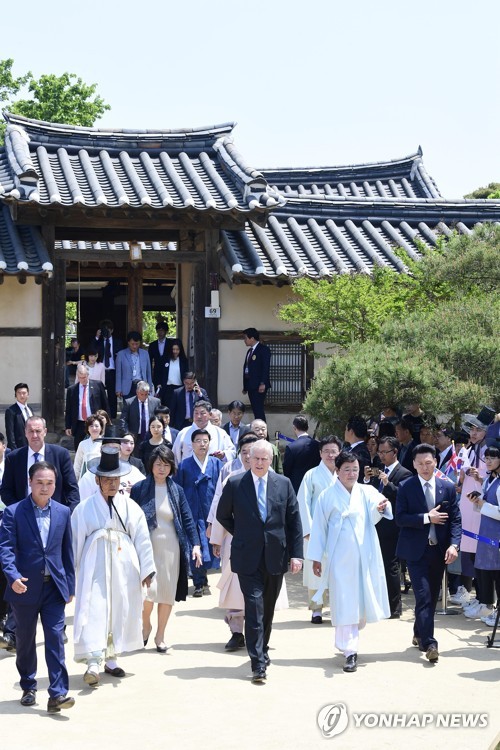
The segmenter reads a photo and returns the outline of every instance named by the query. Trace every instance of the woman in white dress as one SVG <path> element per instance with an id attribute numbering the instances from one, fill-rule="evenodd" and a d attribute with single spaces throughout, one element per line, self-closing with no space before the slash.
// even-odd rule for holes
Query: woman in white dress
<path id="1" fill-rule="evenodd" d="M 151 453 L 149 465 L 150 476 L 132 487 L 130 495 L 144 511 L 150 533 L 157 574 L 150 587 L 143 608 L 143 639 L 146 647 L 152 628 L 151 617 L 155 601 L 158 605 L 158 618 L 155 642 L 157 652 L 166 654 L 167 648 L 164 641 L 164 633 L 175 601 L 185 600 L 187 596 L 190 559 L 194 560 L 198 568 L 201 564 L 200 540 L 184 492 L 171 478 L 175 471 L 175 458 L 170 448 L 160 445 Z"/>
<path id="2" fill-rule="evenodd" d="M 100 456 L 102 443 L 99 439 L 103 434 L 106 424 L 104 417 L 100 414 L 94 413 L 87 418 L 85 423 L 87 438 L 80 442 L 74 458 L 74 470 L 77 482 L 84 475 L 87 470 L 88 460 Z"/>
<path id="3" fill-rule="evenodd" d="M 92 347 L 89 347 L 86 352 L 85 358 L 89 368 L 89 376 L 90 380 L 101 381 L 105 387 L 105 367 L 103 363 L 98 361 L 98 353 L 96 349 Z M 77 376 L 75 374 L 75 383 L 78 382 Z"/>

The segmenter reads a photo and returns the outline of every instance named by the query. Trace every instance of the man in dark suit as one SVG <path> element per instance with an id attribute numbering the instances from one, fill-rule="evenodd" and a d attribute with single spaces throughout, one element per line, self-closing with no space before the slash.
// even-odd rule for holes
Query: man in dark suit
<path id="1" fill-rule="evenodd" d="M 187 426 L 191 425 L 193 421 L 193 412 L 194 404 L 200 400 L 209 400 L 206 390 L 198 385 L 195 372 L 189 371 L 184 374 L 183 381 L 183 386 L 175 390 L 173 393 L 171 409 L 171 424 L 175 429 L 180 430 Z"/>
<path id="2" fill-rule="evenodd" d="M 433 663 L 439 661 L 438 643 L 434 636 L 434 613 L 445 566 L 457 559 L 462 530 L 460 512 L 454 484 L 449 481 L 437 478 L 434 473 L 436 466 L 436 452 L 434 446 L 420 443 L 413 451 L 413 462 L 417 474 L 398 486 L 396 504 L 396 523 L 401 528 L 397 548 L 398 556 L 406 560 L 415 596 L 415 618 L 413 643 L 426 653 L 427 659 Z"/>
<path id="3" fill-rule="evenodd" d="M 384 467 L 383 471 L 374 467 L 365 467 L 365 482 L 370 483 L 390 501 L 392 508 L 393 518 L 390 520 L 384 517 L 377 523 L 376 527 L 383 559 L 391 616 L 392 620 L 400 618 L 402 611 L 400 572 L 399 560 L 396 551 L 399 534 L 399 528 L 396 524 L 395 519 L 397 487 L 403 481 L 411 477 L 412 473 L 403 467 L 397 460 L 397 454 L 400 446 L 399 442 L 395 437 L 387 436 L 380 441 L 378 454 Z"/>
<path id="4" fill-rule="evenodd" d="M 105 389 L 102 382 L 89 379 L 89 369 L 86 363 L 82 363 L 77 366 L 77 376 L 78 382 L 68 388 L 66 394 L 66 411 L 65 415 L 66 435 L 73 436 L 75 452 L 80 442 L 85 438 L 85 425 L 87 418 L 98 410 L 110 411 Z"/>
<path id="5" fill-rule="evenodd" d="M 148 434 L 149 422 L 150 418 L 154 415 L 156 409 L 162 405 L 159 399 L 150 395 L 150 385 L 145 381 L 139 381 L 137 385 L 136 396 L 125 401 L 123 407 L 121 418 L 121 425 L 124 430 L 138 436 L 141 441 L 145 440 Z"/>
<path id="6" fill-rule="evenodd" d="M 10 604 L 16 625 L 17 643 L 16 666 L 20 675 L 20 685 L 23 691 L 21 706 L 33 706 L 36 702 L 37 680 L 36 632 L 38 616 L 40 616 L 44 632 L 45 655 L 49 676 L 49 697 L 47 709 L 50 714 L 74 706 L 74 699 L 68 696 L 69 681 L 64 656 L 64 606 L 72 600 L 75 592 L 75 573 L 73 560 L 70 509 L 52 500 L 56 482 L 56 468 L 44 460 L 31 465 L 29 476 L 31 493 L 25 499 L 5 509 L 0 533 L 0 562 L 8 582 L 6 597 Z"/>
<path id="7" fill-rule="evenodd" d="M 32 416 L 32 412 L 28 405 L 29 393 L 29 386 L 25 383 L 19 383 L 14 386 L 16 402 L 6 409 L 5 414 L 5 428 L 7 440 L 7 447 L 12 450 L 28 445 L 25 435 L 25 423 L 28 418 Z"/>
<path id="8" fill-rule="evenodd" d="M 47 461 L 56 467 L 57 472 L 55 489 L 53 495 L 54 500 L 69 507 L 72 512 L 80 500 L 78 488 L 69 451 L 62 446 L 45 443 L 45 438 L 47 431 L 45 420 L 41 417 L 33 416 L 26 423 L 26 434 L 28 445 L 24 447 L 11 452 L 5 457 L 5 468 L 0 493 L 1 498 L 5 505 L 9 506 L 23 499 L 27 494 L 29 468 L 35 463 L 42 460 Z"/>
<path id="9" fill-rule="evenodd" d="M 159 321 L 156 325 L 157 340 L 151 342 L 148 347 L 148 352 L 150 359 L 153 385 L 156 393 L 163 382 L 163 371 L 170 356 L 170 348 L 167 340 L 168 324 L 163 321 Z"/>
<path id="10" fill-rule="evenodd" d="M 296 437 L 295 441 L 286 447 L 283 462 L 283 474 L 289 478 L 296 494 L 297 494 L 303 478 L 307 471 L 314 468 L 319 465 L 321 459 L 318 441 L 308 435 L 308 421 L 306 417 L 302 415 L 297 415 L 294 419 L 292 425 Z"/>
<path id="11" fill-rule="evenodd" d="M 240 438 L 248 432 L 250 431 L 250 426 L 242 423 L 242 420 L 247 407 L 239 400 L 234 400 L 228 404 L 227 408 L 229 416 L 229 421 L 222 426 L 222 429 L 228 434 L 232 441 L 234 446 L 238 448 Z"/>
<path id="12" fill-rule="evenodd" d="M 109 406 L 109 414 L 113 420 L 117 417 L 116 374 L 116 354 L 123 349 L 124 345 L 121 339 L 114 336 L 114 325 L 112 321 L 108 319 L 103 319 L 100 323 L 94 340 L 91 345 L 96 348 L 99 356 L 99 361 L 103 362 L 105 366 L 105 385 L 107 393 Z"/>
<path id="13" fill-rule="evenodd" d="M 275 605 L 290 560 L 290 571 L 295 574 L 302 569 L 303 549 L 303 535 L 298 504 L 290 480 L 269 470 L 273 455 L 271 445 L 262 439 L 252 444 L 250 458 L 251 469 L 245 473 L 229 478 L 225 485 L 217 510 L 217 520 L 233 537 L 231 547 L 231 568 L 238 576 L 245 603 L 245 638 L 253 674 L 252 682 L 263 682 L 266 678 L 266 668 L 270 663 L 268 651 Z"/>
<path id="14" fill-rule="evenodd" d="M 347 451 L 357 456 L 359 467 L 359 471 L 358 482 L 363 482 L 365 475 L 365 467 L 371 466 L 371 457 L 366 444 L 366 440 L 368 433 L 366 421 L 360 416 L 352 416 L 346 424 L 344 439 L 349 445 Z"/>
<path id="15" fill-rule="evenodd" d="M 270 375 L 270 370 L 271 352 L 268 346 L 260 343 L 260 332 L 255 328 L 251 327 L 243 331 L 245 345 L 249 348 L 245 358 L 243 368 L 243 393 L 248 395 L 255 419 L 260 419 L 266 421 L 264 409 L 264 404 L 267 390 L 271 388 Z"/>
<path id="16" fill-rule="evenodd" d="M 397 422 L 395 428 L 396 437 L 400 443 L 400 448 L 398 454 L 398 460 L 403 467 L 409 470 L 412 474 L 416 474 L 413 462 L 413 451 L 417 444 L 412 436 L 412 425 L 404 418 L 403 418 Z"/>

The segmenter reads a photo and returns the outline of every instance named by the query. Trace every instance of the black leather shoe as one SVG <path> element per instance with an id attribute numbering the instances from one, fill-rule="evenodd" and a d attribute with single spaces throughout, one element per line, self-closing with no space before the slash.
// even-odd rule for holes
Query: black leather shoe
<path id="1" fill-rule="evenodd" d="M 24 690 L 23 695 L 20 701 L 21 705 L 26 706 L 32 706 L 36 704 L 36 690 Z"/>
<path id="2" fill-rule="evenodd" d="M 357 654 L 352 654 L 346 657 L 345 662 L 343 669 L 344 672 L 353 672 L 357 671 Z"/>
<path id="3" fill-rule="evenodd" d="M 400 619 L 401 617 L 401 613 L 397 612 L 391 614 L 389 619 Z"/>
<path id="4" fill-rule="evenodd" d="M 194 599 L 195 598 L 199 598 L 203 596 L 203 587 L 201 586 L 197 587 L 195 587 L 193 594 Z"/>
<path id="5" fill-rule="evenodd" d="M 263 683 L 264 683 L 267 677 L 266 672 L 264 669 L 257 669 L 259 670 L 254 670 L 252 676 L 252 683 L 256 684 Z"/>
<path id="6" fill-rule="evenodd" d="M 432 645 L 427 648 L 426 654 L 426 658 L 432 663 L 438 663 L 439 653 L 436 645 Z"/>
<path id="7" fill-rule="evenodd" d="M 271 664 L 271 660 L 267 652 L 264 655 L 265 664 L 266 668 L 270 666 Z"/>
<path id="8" fill-rule="evenodd" d="M 320 615 L 315 615 L 311 617 L 311 623 L 314 624 L 322 624 L 323 620 L 322 616 Z"/>
<path id="9" fill-rule="evenodd" d="M 50 713 L 55 713 L 60 712 L 61 709 L 68 709 L 74 706 L 75 702 L 74 698 L 67 695 L 61 695 L 54 698 L 49 698 L 47 706 L 47 711 Z"/>
<path id="10" fill-rule="evenodd" d="M 106 665 L 105 664 L 104 671 L 105 673 L 118 678 L 122 678 L 126 676 L 126 674 L 124 670 L 118 666 L 114 668 L 111 668 Z"/>
<path id="11" fill-rule="evenodd" d="M 0 636 L 0 649 L 5 649 L 8 651 L 16 651 L 16 644 L 15 637 L 8 633 Z"/>
<path id="12" fill-rule="evenodd" d="M 225 646 L 225 650 L 231 652 L 236 651 L 245 647 L 245 641 L 244 637 L 242 633 L 235 632 L 230 639 Z"/>

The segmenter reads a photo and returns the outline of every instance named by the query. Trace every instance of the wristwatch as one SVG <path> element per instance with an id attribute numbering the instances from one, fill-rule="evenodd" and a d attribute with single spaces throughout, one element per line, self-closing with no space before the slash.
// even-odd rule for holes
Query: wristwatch
<path id="1" fill-rule="evenodd" d="M 452 544 L 449 546 L 453 546 L 456 550 L 458 553 L 460 550 L 460 545 L 458 544 Z"/>

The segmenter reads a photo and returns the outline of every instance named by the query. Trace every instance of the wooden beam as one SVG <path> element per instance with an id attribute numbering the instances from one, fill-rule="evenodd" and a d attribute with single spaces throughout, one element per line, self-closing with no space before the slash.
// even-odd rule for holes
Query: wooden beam
<path id="1" fill-rule="evenodd" d="M 127 331 L 133 330 L 142 332 L 143 320 L 143 269 L 139 268 L 128 271 L 128 288 L 127 311 Z"/>
<path id="2" fill-rule="evenodd" d="M 123 250 L 74 249 L 68 250 L 56 249 L 56 256 L 58 259 L 74 261 L 99 262 L 105 261 L 111 263 L 117 262 L 130 263 L 130 255 L 129 251 Z M 172 251 L 164 250 L 147 250 L 142 250 L 142 261 L 154 263 L 205 263 L 205 258 L 203 253 Z"/>
<path id="3" fill-rule="evenodd" d="M 215 318 L 205 318 L 205 361 L 210 365 L 206 367 L 205 378 L 205 387 L 212 399 L 212 406 L 218 406 L 218 370 L 219 348 L 218 339 L 219 319 Z M 211 275 L 215 274 L 218 280 L 219 268 L 219 261 L 217 251 L 219 240 L 219 231 L 205 231 L 206 282 L 207 282 L 207 289 L 205 295 L 206 305 L 210 305 Z"/>
<path id="4" fill-rule="evenodd" d="M 66 272 L 67 280 L 78 280 L 79 275 L 81 279 L 108 280 L 123 279 L 127 279 L 129 268 L 121 268 L 109 265 L 104 268 L 91 267 L 87 266 L 80 268 L 80 274 L 78 275 L 78 270 L 74 265 L 66 266 Z M 156 280 L 174 284 L 176 280 L 176 275 L 175 266 L 173 265 L 169 268 L 156 268 L 146 269 L 144 273 L 144 281 Z"/>
<path id="5" fill-rule="evenodd" d="M 0 327 L 0 338 L 5 337 L 40 337 L 42 334 L 42 328 L 38 327 Z"/>

